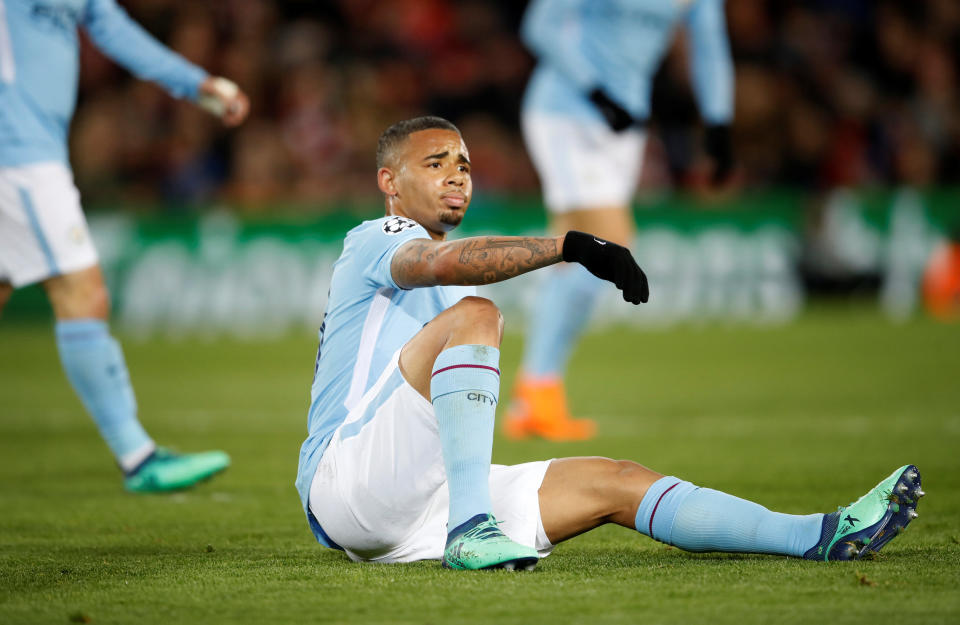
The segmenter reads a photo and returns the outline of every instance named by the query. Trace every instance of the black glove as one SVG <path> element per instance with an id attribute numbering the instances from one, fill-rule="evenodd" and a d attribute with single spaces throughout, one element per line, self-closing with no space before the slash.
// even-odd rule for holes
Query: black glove
<path id="1" fill-rule="evenodd" d="M 712 125 L 706 127 L 705 136 L 705 147 L 707 154 L 714 160 L 714 167 L 710 182 L 715 186 L 725 183 L 731 173 L 733 168 L 732 145 L 729 125 Z"/>
<path id="2" fill-rule="evenodd" d="M 616 132 L 621 132 L 627 129 L 635 123 L 635 121 L 628 111 L 615 102 L 601 89 L 597 88 L 592 91 L 589 95 L 589 99 L 599 110 L 611 128 Z"/>
<path id="3" fill-rule="evenodd" d="M 563 261 L 580 263 L 594 275 L 600 278 L 614 283 L 622 292 L 624 300 L 634 304 L 645 303 L 649 300 L 649 288 L 647 278 L 636 262 L 627 248 L 583 232 L 570 231 L 566 234 L 562 250 Z"/>

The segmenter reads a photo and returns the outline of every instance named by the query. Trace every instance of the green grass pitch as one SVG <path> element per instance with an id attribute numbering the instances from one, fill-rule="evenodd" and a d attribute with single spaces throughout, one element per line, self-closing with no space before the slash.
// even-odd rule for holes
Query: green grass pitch
<path id="1" fill-rule="evenodd" d="M 532 573 L 444 571 L 436 561 L 399 566 L 351 564 L 342 554 L 319 548 L 308 532 L 293 485 L 299 446 L 303 438 L 315 346 L 312 332 L 268 342 L 125 340 L 125 347 L 144 423 L 158 441 L 185 450 L 225 448 L 235 465 L 218 479 L 182 494 L 138 497 L 122 492 L 118 473 L 60 370 L 49 326 L 0 323 L 0 623 L 216 623 L 337 622 L 402 623 L 813 623 L 960 623 L 960 327 L 919 320 L 896 326 L 869 312 L 843 309 L 813 312 L 790 326 L 771 328 L 712 326 L 653 331 L 613 330 L 588 336 L 574 358 L 569 383 L 574 411 L 599 420 L 601 436 L 590 443 L 495 442 L 494 461 L 508 463 L 558 456 L 596 454 L 625 458 L 792 513 L 827 511 L 854 500 L 897 467 L 912 461 L 920 467 L 928 495 L 919 506 L 920 518 L 874 562 L 819 564 L 780 557 L 683 553 L 622 528 L 606 527 L 563 544 Z M 520 337 L 511 334 L 503 346 L 504 390 L 509 388 L 519 355 Z"/>

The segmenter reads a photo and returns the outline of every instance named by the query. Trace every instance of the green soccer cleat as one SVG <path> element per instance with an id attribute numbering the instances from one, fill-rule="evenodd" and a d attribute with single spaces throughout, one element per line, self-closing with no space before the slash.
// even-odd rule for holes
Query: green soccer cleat
<path id="1" fill-rule="evenodd" d="M 229 455 L 221 451 L 213 451 L 185 454 L 178 454 L 163 448 L 157 448 L 140 466 L 124 478 L 124 486 L 127 491 L 141 493 L 165 492 L 188 488 L 226 469 L 230 463 Z"/>
<path id="2" fill-rule="evenodd" d="M 926 494 L 922 491 L 919 470 L 913 465 L 907 465 L 898 469 L 855 502 L 824 517 L 820 542 L 804 554 L 805 559 L 826 561 L 831 560 L 856 560 L 877 552 L 891 540 L 902 532 L 911 521 L 918 516 L 916 509 L 919 499 Z"/>
<path id="3" fill-rule="evenodd" d="M 534 549 L 517 543 L 509 539 L 497 526 L 498 522 L 491 514 L 478 514 L 449 532 L 442 560 L 442 567 L 461 570 L 496 569 L 519 570 L 532 570 L 538 561 L 538 552 Z"/>

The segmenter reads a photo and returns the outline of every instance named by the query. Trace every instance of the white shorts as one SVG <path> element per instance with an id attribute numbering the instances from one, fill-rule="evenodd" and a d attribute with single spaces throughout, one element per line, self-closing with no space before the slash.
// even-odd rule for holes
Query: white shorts
<path id="1" fill-rule="evenodd" d="M 352 560 L 391 563 L 442 558 L 447 535 L 448 491 L 436 419 L 432 405 L 401 377 L 396 358 L 335 433 L 319 464 L 311 485 L 309 501 L 311 511 L 327 535 L 342 548 Z M 553 549 L 541 525 L 538 492 L 550 460 L 511 466 L 492 465 L 490 476 L 490 489 L 494 516 L 501 522 L 500 529 L 514 541 L 537 548 L 543 558 Z"/>
<path id="2" fill-rule="evenodd" d="M 604 123 L 593 123 L 564 116 L 524 111 L 521 117 L 522 130 L 528 151 L 540 178 L 546 206 L 550 212 L 559 213 L 596 207 L 627 206 L 631 203 L 638 182 L 646 137 L 645 131 L 635 128 L 617 134 Z"/>
<path id="3" fill-rule="evenodd" d="M 14 167 L 0 167 L 0 282 L 11 282 L 16 288 L 54 276 L 78 271 L 97 264 L 98 258 L 80 204 L 79 193 L 74 184 L 70 170 L 58 161 Z"/>

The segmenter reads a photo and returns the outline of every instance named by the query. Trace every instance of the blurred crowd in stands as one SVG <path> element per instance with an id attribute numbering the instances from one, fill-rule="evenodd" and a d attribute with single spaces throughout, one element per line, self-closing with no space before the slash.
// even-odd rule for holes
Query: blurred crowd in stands
<path id="1" fill-rule="evenodd" d="M 314 209 L 375 199 L 374 152 L 378 133 L 397 119 L 428 113 L 446 116 L 460 126 L 470 147 L 477 189 L 484 193 L 537 193 L 538 181 L 525 153 L 518 127 L 519 104 L 533 61 L 516 35 L 525 3 L 472 0 L 343 0 L 282 2 L 274 0 L 120 0 L 133 18 L 188 59 L 236 81 L 250 96 L 253 114 L 244 126 L 228 132 L 196 107 L 169 99 L 157 86 L 135 80 L 83 40 L 79 107 L 72 128 L 72 164 L 86 205 L 162 203 L 178 207 L 221 200 L 251 211 L 278 203 Z M 815 190 L 844 186 L 955 185 L 960 181 L 960 3 L 956 0 L 726 0 L 728 26 L 736 68 L 735 155 L 739 164 L 738 185 L 749 188 L 794 186 Z M 697 109 L 690 91 L 682 32 L 657 77 L 642 188 L 657 189 L 700 186 L 709 165 L 702 153 Z"/>

